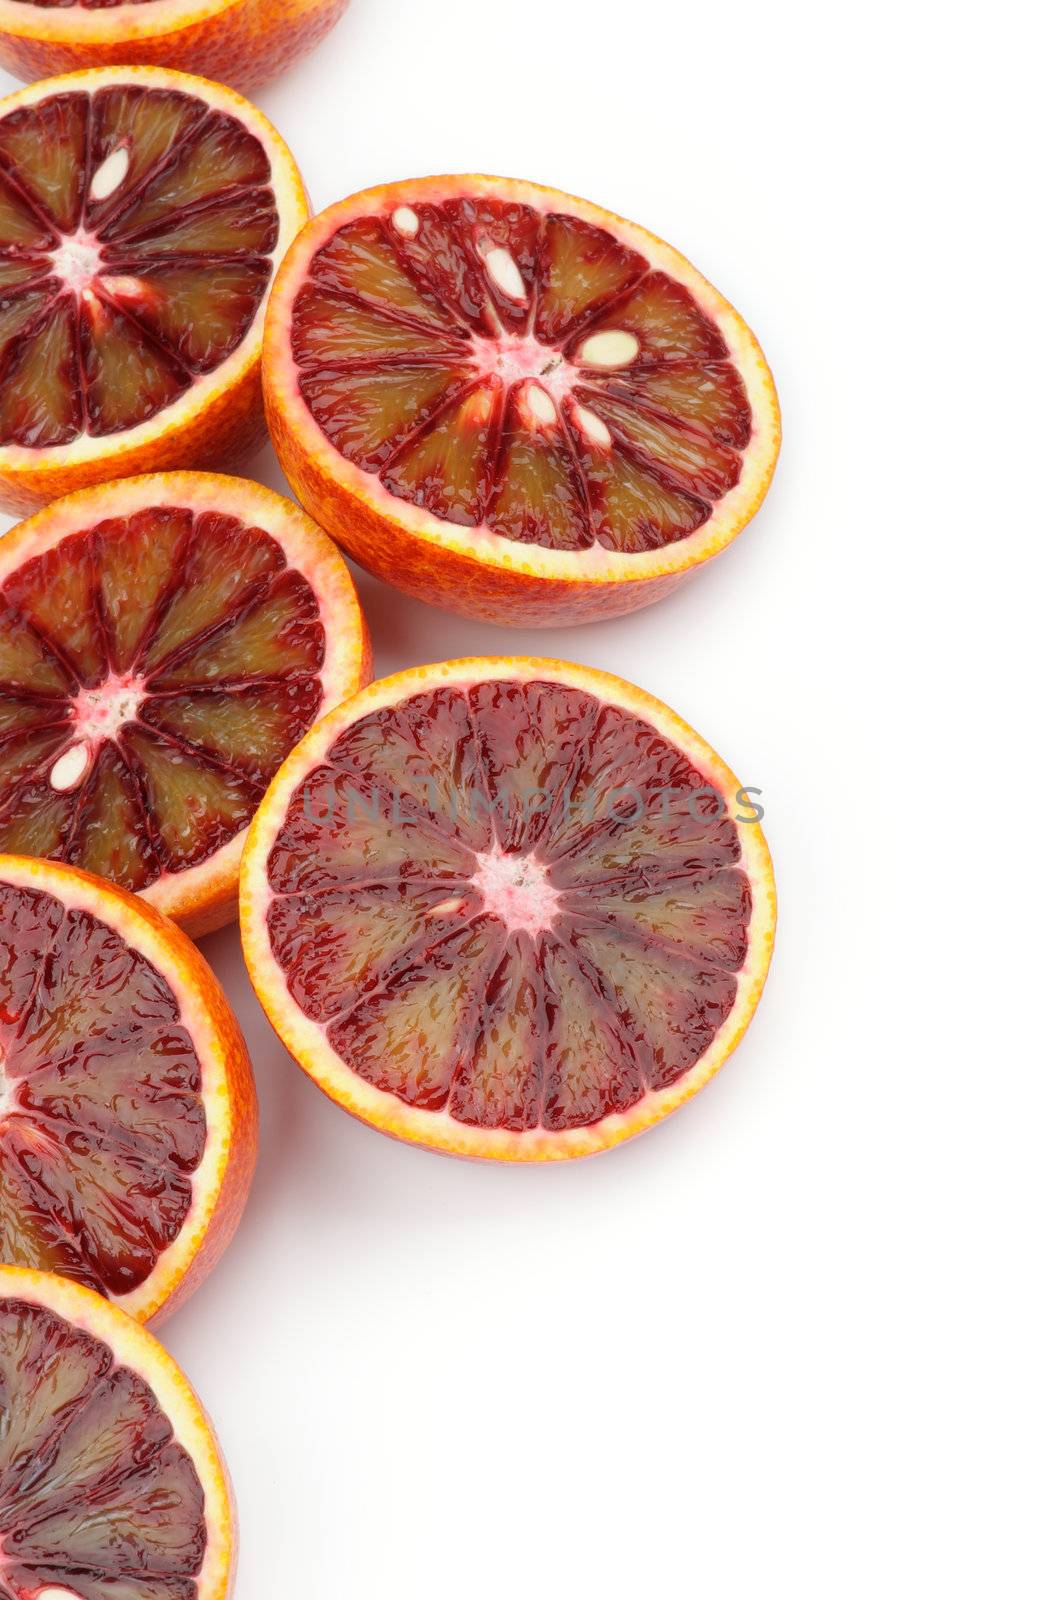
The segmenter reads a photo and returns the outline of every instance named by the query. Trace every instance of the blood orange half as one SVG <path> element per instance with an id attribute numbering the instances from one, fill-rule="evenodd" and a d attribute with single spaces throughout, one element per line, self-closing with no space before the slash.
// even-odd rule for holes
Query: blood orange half
<path id="1" fill-rule="evenodd" d="M 0 539 L 0 850 L 66 860 L 141 893 L 195 935 L 220 926 L 235 915 L 239 858 L 247 825 L 273 773 L 315 718 L 359 688 L 370 673 L 370 651 L 355 590 L 344 563 L 331 541 L 290 502 L 257 484 L 212 474 L 167 473 L 98 486 L 57 502 Z"/>
<path id="2" fill-rule="evenodd" d="M 97 1294 L 53 1275 L 2 1265 L 0 1275 L 0 1600 L 225 1600 L 233 1580 L 236 1556 L 235 1513 L 223 1459 L 203 1408 L 176 1364 L 151 1334 Z"/>
<path id="3" fill-rule="evenodd" d="M 157 468 L 223 465 L 261 438 L 260 361 L 265 299 L 277 262 L 308 215 L 306 197 L 289 151 L 264 116 L 230 89 L 163 69 L 118 67 L 46 80 L 0 101 L 0 506 L 20 512 L 87 484 Z"/>
<path id="4" fill-rule="evenodd" d="M 60 1273 L 112 1298 L 141 1321 L 169 1312 L 205 1277 L 234 1233 L 249 1189 L 257 1146 L 257 1107 L 250 1064 L 239 1028 L 213 975 L 193 944 L 167 919 L 125 892 L 68 866 L 0 855 L 0 1260 Z"/>
<path id="5" fill-rule="evenodd" d="M 0 0 L 0 67 L 25 80 L 82 67 L 137 64 L 162 65 L 220 80 L 245 93 L 262 85 L 319 42 L 345 10 L 349 0 Z"/>
<path id="6" fill-rule="evenodd" d="M 241 927 L 249 971 L 263 1005 L 288 1049 L 324 1090 L 349 1111 L 399 1138 L 456 1154 L 519 1161 L 551 1160 L 602 1151 L 656 1122 L 700 1089 L 733 1050 L 754 1011 L 768 968 L 775 918 L 774 882 L 764 837 L 731 772 L 708 745 L 663 704 L 618 678 L 569 663 L 532 659 L 478 659 L 414 669 L 376 683 L 318 724 L 281 767 L 250 830 L 241 879 Z"/>
<path id="7" fill-rule="evenodd" d="M 277 453 L 302 503 L 367 569 L 417 597 L 487 620 L 549 625 L 626 612 L 658 598 L 730 542 L 756 511 L 769 485 L 779 444 L 779 415 L 773 382 L 756 339 L 731 306 L 682 256 L 646 231 L 582 200 L 531 184 L 483 176 L 412 180 L 366 191 L 329 208 L 304 229 L 283 264 L 270 300 L 264 359 L 266 409 Z"/>

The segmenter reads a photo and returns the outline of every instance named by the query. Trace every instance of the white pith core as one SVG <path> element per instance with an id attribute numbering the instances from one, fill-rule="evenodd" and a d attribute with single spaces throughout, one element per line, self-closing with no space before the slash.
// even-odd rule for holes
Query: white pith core
<path id="1" fill-rule="evenodd" d="M 65 792 L 78 787 L 90 769 L 95 752 L 106 740 L 114 737 L 122 726 L 135 719 L 144 696 L 143 681 L 130 675 L 112 675 L 101 685 L 80 691 L 74 703 L 74 713 L 71 723 L 71 741 L 55 760 L 49 772 L 49 783 L 58 792 Z"/>
<path id="2" fill-rule="evenodd" d="M 547 867 L 532 856 L 506 852 L 495 845 L 490 851 L 475 854 L 478 868 L 470 881 L 482 900 L 485 911 L 498 918 L 511 931 L 524 930 L 533 937 L 551 928 L 561 907 L 562 894 L 551 885 Z"/>
<path id="3" fill-rule="evenodd" d="M 584 376 L 578 365 L 568 361 L 553 347 L 542 343 L 532 335 L 521 335 L 504 332 L 492 337 L 472 336 L 473 357 L 478 374 L 483 379 L 498 379 L 507 386 L 522 384 L 521 407 L 524 421 L 528 426 L 549 429 L 558 425 L 561 406 Z M 612 443 L 611 434 L 604 421 L 586 406 L 572 402 L 569 413 L 571 420 L 586 441 L 602 449 L 609 449 Z"/>
<path id="4" fill-rule="evenodd" d="M 585 337 L 571 362 L 552 346 L 541 343 L 531 334 L 516 334 L 501 330 L 496 308 L 489 302 L 484 309 L 499 331 L 493 336 L 472 335 L 473 356 L 478 375 L 484 379 L 499 379 L 506 387 L 522 383 L 521 408 L 525 424 L 532 428 L 548 430 L 558 425 L 562 405 L 583 376 L 583 365 L 598 371 L 618 371 L 630 365 L 640 353 L 640 340 L 629 330 L 610 328 Z M 509 248 L 482 240 L 477 247 L 491 285 L 512 301 L 526 305 L 530 299 L 520 270 Z M 605 451 L 612 449 L 612 434 L 602 418 L 585 406 L 572 402 L 568 409 L 569 418 L 586 443 Z M 420 217 L 412 207 L 402 204 L 389 217 L 396 232 L 408 240 L 417 237 L 421 226 Z"/>
<path id="5" fill-rule="evenodd" d="M 65 236 L 56 250 L 52 252 L 52 273 L 76 295 L 90 290 L 93 283 L 100 274 L 101 266 L 101 252 L 99 244 L 94 235 L 81 228 L 74 234 Z"/>
<path id="6" fill-rule="evenodd" d="M 566 361 L 560 353 L 551 346 L 543 344 L 531 335 L 519 335 L 505 332 L 491 337 L 476 335 L 472 337 L 473 356 L 480 375 L 485 378 L 498 377 L 507 385 L 533 378 L 547 390 L 555 402 L 560 402 L 579 380 L 578 369 Z"/>

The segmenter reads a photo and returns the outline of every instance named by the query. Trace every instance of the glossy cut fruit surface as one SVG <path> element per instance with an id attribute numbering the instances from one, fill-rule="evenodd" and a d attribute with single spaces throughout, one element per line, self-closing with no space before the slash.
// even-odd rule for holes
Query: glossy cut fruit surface
<path id="1" fill-rule="evenodd" d="M 412 180 L 362 192 L 327 209 L 303 230 L 279 272 L 267 316 L 264 373 L 268 421 L 284 470 L 306 508 L 370 571 L 419 598 L 488 620 L 547 625 L 621 613 L 655 600 L 729 543 L 757 510 L 769 485 L 779 444 L 779 415 L 773 381 L 754 336 L 731 306 L 681 255 L 644 230 L 587 202 L 527 182 L 471 176 Z"/>
<path id="2" fill-rule="evenodd" d="M 216 79 L 246 94 L 262 85 L 318 43 L 346 9 L 349 0 L 123 0 L 0 0 L 0 67 L 26 80 L 83 67 L 140 64 L 164 66 Z"/>
<path id="3" fill-rule="evenodd" d="M 70 866 L 0 855 L 0 1260 L 60 1273 L 116 1301 L 143 1322 L 173 1310 L 207 1274 L 234 1233 L 248 1193 L 257 1146 L 257 1105 L 246 1045 L 224 996 L 202 956 L 174 924 L 134 897 Z"/>
<path id="4" fill-rule="evenodd" d="M 300 179 L 285 145 L 261 113 L 229 88 L 163 69 L 119 67 L 46 80 L 0 101 L 0 506 L 18 512 L 88 484 L 158 468 L 224 465 L 261 439 L 260 360 L 265 300 L 278 261 L 309 213 Z"/>
<path id="5" fill-rule="evenodd" d="M 241 927 L 248 966 L 260 999 L 284 1043 L 310 1076 L 344 1108 L 396 1137 L 451 1153 L 516 1161 L 547 1161 L 602 1151 L 658 1121 L 703 1086 L 733 1050 L 754 1011 L 768 969 L 775 919 L 774 881 L 764 837 L 731 772 L 703 740 L 659 701 L 609 674 L 550 660 L 487 657 L 413 669 L 376 683 L 318 724 L 281 767 L 251 828 L 241 876 Z"/>
<path id="6" fill-rule="evenodd" d="M 165 473 L 98 486 L 59 501 L 0 539 L 0 850 L 67 861 L 140 893 L 195 935 L 221 925 L 235 914 L 238 864 L 247 825 L 274 771 L 316 718 L 359 688 L 370 672 L 370 653 L 357 596 L 342 558 L 329 539 L 292 503 L 257 484 L 212 473 Z"/>
<path id="7" fill-rule="evenodd" d="M 223 1459 L 203 1408 L 177 1365 L 150 1333 L 96 1293 L 47 1273 L 0 1264 L 0 1600 L 225 1600 L 231 1591 L 236 1559 L 235 1514 Z"/>

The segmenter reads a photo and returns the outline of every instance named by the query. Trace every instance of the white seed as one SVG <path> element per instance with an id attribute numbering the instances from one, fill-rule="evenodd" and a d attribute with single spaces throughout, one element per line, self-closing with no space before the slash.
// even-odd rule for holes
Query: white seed
<path id="1" fill-rule="evenodd" d="M 99 278 L 100 283 L 111 294 L 124 299 L 134 299 L 141 300 L 147 298 L 147 284 L 141 279 L 131 275 L 108 275 Z"/>
<path id="2" fill-rule="evenodd" d="M 433 917 L 441 917 L 451 915 L 460 910 L 464 903 L 464 897 L 457 896 L 439 903 L 428 911 L 427 915 Z"/>
<path id="3" fill-rule="evenodd" d="M 418 232 L 420 227 L 420 220 L 416 212 L 407 206 L 399 206 L 393 214 L 392 221 L 395 229 L 406 238 L 414 238 Z"/>
<path id="4" fill-rule="evenodd" d="M 582 344 L 576 360 L 584 364 L 611 369 L 626 366 L 635 359 L 639 351 L 639 343 L 634 335 L 623 329 L 610 329 L 592 335 Z"/>
<path id="5" fill-rule="evenodd" d="M 75 788 L 82 780 L 89 766 L 90 754 L 88 744 L 79 743 L 71 746 L 56 760 L 51 769 L 49 780 L 53 789 L 62 792 Z"/>
<path id="6" fill-rule="evenodd" d="M 538 385 L 534 384 L 529 387 L 526 393 L 526 402 L 529 410 L 535 419 L 545 425 L 553 425 L 557 420 L 557 410 L 554 402 L 549 393 Z"/>
<path id="7" fill-rule="evenodd" d="M 597 414 L 585 407 L 575 404 L 572 409 L 573 420 L 585 438 L 603 448 L 610 448 L 612 441 L 610 431 L 605 423 Z"/>
<path id="8" fill-rule="evenodd" d="M 527 297 L 525 286 L 518 267 L 510 252 L 504 247 L 492 247 L 485 252 L 484 259 L 487 271 L 495 286 L 510 299 L 517 301 L 525 301 Z"/>
<path id="9" fill-rule="evenodd" d="M 128 149 L 121 145 L 108 155 L 97 170 L 90 185 L 89 196 L 93 201 L 101 201 L 110 197 L 125 179 L 128 171 L 130 159 Z"/>

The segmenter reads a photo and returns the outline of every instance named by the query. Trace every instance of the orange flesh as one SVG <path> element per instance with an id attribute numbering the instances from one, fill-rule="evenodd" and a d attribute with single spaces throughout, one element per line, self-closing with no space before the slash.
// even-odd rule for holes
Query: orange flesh
<path id="1" fill-rule="evenodd" d="M 389 493 L 452 523 L 487 527 L 511 540 L 561 549 L 649 550 L 687 537 L 710 517 L 713 503 L 737 484 L 752 428 L 749 401 L 720 331 L 683 288 L 606 232 L 573 216 L 497 200 L 462 198 L 438 204 L 401 205 L 387 215 L 355 219 L 339 229 L 314 257 L 292 313 L 292 347 L 304 400 L 321 430 L 346 459 L 379 478 Z"/>
<path id="2" fill-rule="evenodd" d="M 98 437 L 131 429 L 165 409 L 234 351 L 245 337 L 267 290 L 279 224 L 268 159 L 259 141 L 235 119 L 181 92 L 128 85 L 57 94 L 0 119 L 0 445 L 42 448 L 69 445 L 83 434 Z"/>
<path id="3" fill-rule="evenodd" d="M 62 1274 L 107 1295 L 125 1295 L 146 1281 L 164 1249 L 178 1237 L 191 1206 L 193 1176 L 203 1157 L 206 1138 L 200 1063 L 170 986 L 144 957 L 131 949 L 116 930 L 86 911 L 70 910 L 48 893 L 2 881 L 0 898 L 0 1260 Z"/>
<path id="4" fill-rule="evenodd" d="M 118 1364 L 107 1344 L 41 1305 L 0 1297 L 0 1395 L 4 1424 L 0 1432 L 0 1600 L 31 1600 L 55 1588 L 86 1600 L 195 1600 L 207 1542 L 204 1490 L 191 1458 L 178 1442 L 151 1386 L 129 1368 Z"/>
<path id="5" fill-rule="evenodd" d="M 136 891 L 202 862 L 247 825 L 273 772 L 318 713 L 325 639 L 317 601 L 305 577 L 289 567 L 277 540 L 229 515 L 161 505 L 72 534 L 16 570 L 0 587 L 0 851 L 66 860 Z"/>
<path id="6" fill-rule="evenodd" d="M 295 792 L 268 859 L 270 942 L 295 1004 L 325 1030 L 336 1053 L 365 1081 L 407 1103 L 482 1128 L 563 1130 L 589 1126 L 678 1081 L 702 1056 L 732 1008 L 748 944 L 752 891 L 740 863 L 739 831 L 719 794 L 676 747 L 634 715 L 560 683 L 496 681 L 429 691 L 355 721 Z"/>

